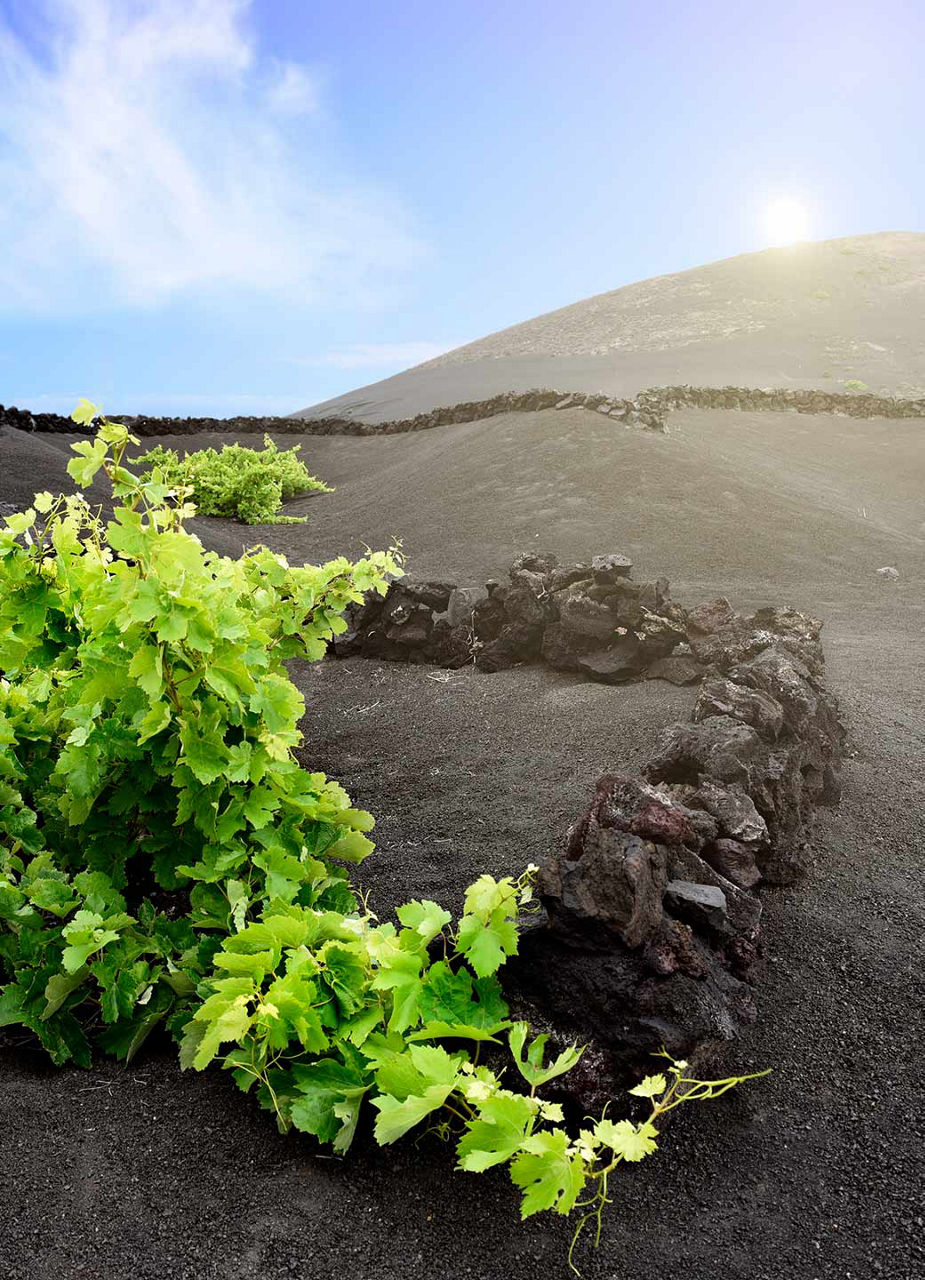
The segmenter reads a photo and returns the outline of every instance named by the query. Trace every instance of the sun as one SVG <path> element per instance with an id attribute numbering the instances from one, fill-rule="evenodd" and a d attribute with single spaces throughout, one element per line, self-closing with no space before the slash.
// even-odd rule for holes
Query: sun
<path id="1" fill-rule="evenodd" d="M 766 208 L 763 221 L 768 243 L 773 246 L 783 246 L 807 239 L 809 235 L 809 217 L 806 207 L 796 200 L 789 198 L 781 198 L 774 201 Z"/>

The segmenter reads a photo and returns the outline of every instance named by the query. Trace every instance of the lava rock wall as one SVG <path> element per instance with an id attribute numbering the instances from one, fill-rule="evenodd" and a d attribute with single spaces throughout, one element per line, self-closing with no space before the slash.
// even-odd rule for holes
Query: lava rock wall
<path id="1" fill-rule="evenodd" d="M 668 580 L 642 584 L 631 581 L 632 562 L 620 553 L 595 557 L 590 563 L 562 566 L 552 554 L 529 554 L 518 557 L 510 568 L 508 583 L 490 582 L 483 588 L 460 588 L 450 582 L 426 582 L 405 578 L 392 584 L 385 599 L 374 595 L 348 612 L 348 631 L 332 643 L 335 655 L 344 657 L 357 655 L 456 668 L 472 662 L 482 670 L 497 671 L 522 663 L 541 663 L 558 670 L 579 672 L 596 681 L 616 684 L 648 675 L 687 685 L 701 678 L 708 668 L 695 657 L 687 636 L 687 611 L 670 600 Z"/>
<path id="2" fill-rule="evenodd" d="M 621 399 L 601 393 L 565 392 L 548 389 L 503 393 L 487 399 L 441 407 L 409 418 L 373 423 L 337 416 L 312 418 L 270 417 L 156 417 L 112 414 L 140 437 L 205 433 L 322 435 L 343 434 L 364 436 L 419 431 L 445 425 L 480 420 L 507 413 L 581 407 L 607 416 L 628 427 L 664 432 L 666 415 L 675 409 L 689 408 L 834 414 L 858 418 L 925 418 L 925 400 L 876 395 L 864 392 L 839 393 L 808 389 L 753 389 L 730 386 L 719 388 L 682 385 L 648 388 L 633 398 Z M 68 417 L 0 405 L 0 428 L 5 426 L 27 431 L 75 433 L 75 423 Z"/>
<path id="3" fill-rule="evenodd" d="M 640 775 L 608 774 L 599 779 L 591 804 L 571 828 L 565 847 L 548 858 L 538 876 L 543 920 L 522 933 L 519 956 L 505 966 L 505 987 L 515 1009 L 560 1037 L 574 1037 L 591 1046 L 563 1085 L 581 1106 L 599 1106 L 630 1078 L 645 1071 L 648 1056 L 665 1046 L 674 1056 L 702 1063 L 755 1017 L 754 991 L 762 970 L 760 886 L 794 883 L 806 872 L 811 828 L 816 806 L 837 803 L 845 733 L 835 698 L 825 687 L 820 621 L 790 609 L 770 607 L 743 617 L 723 597 L 688 611 L 670 600 L 668 581 L 634 584 L 629 559 L 618 554 L 595 557 L 589 564 L 562 566 L 552 554 L 527 554 L 514 560 L 507 583 L 460 589 L 450 582 L 400 581 L 352 610 L 349 631 L 333 643 L 334 654 L 497 670 L 522 662 L 542 663 L 609 683 L 656 676 L 699 686 L 690 721 L 668 725 Z"/>
<path id="4" fill-rule="evenodd" d="M 626 1080 L 651 1068 L 651 1054 L 662 1048 L 696 1063 L 709 1058 L 755 1016 L 754 992 L 762 970 L 760 885 L 793 883 L 806 871 L 810 830 L 816 806 L 838 802 L 845 733 L 834 696 L 826 690 L 819 621 L 790 610 L 767 609 L 743 618 L 723 599 L 688 613 L 686 629 L 693 656 L 707 668 L 690 721 L 669 726 L 640 776 L 609 774 L 599 778 L 591 804 L 571 828 L 564 848 L 547 859 L 539 874 L 539 890 L 545 913 L 541 923 L 523 932 L 519 956 L 507 966 L 506 985 L 514 1003 L 561 1035 L 573 1035 L 591 1046 L 566 1082 L 572 1097 L 583 1106 L 600 1105 Z"/>

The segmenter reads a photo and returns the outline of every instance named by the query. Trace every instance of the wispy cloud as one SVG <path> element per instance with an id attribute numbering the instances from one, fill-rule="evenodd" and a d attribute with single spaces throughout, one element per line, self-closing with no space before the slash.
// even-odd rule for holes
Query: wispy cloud
<path id="1" fill-rule="evenodd" d="M 388 367 L 405 368 L 425 362 L 455 348 L 461 343 L 440 343 L 425 341 L 411 341 L 407 342 L 368 344 L 351 344 L 335 348 L 316 356 L 290 358 L 287 362 L 306 367 L 334 367 L 344 369 L 356 369 L 361 368 L 380 369 Z"/>
<path id="2" fill-rule="evenodd" d="M 310 132 L 323 112 L 321 80 L 313 68 L 261 58 L 248 24 L 249 0 L 43 0 L 27 9 L 28 38 L 0 24 L 0 305 L 55 311 L 158 302 L 180 295 L 231 289 L 302 301 L 356 298 L 420 256 L 402 212 L 388 197 L 334 171 Z"/>
<path id="3" fill-rule="evenodd" d="M 320 112 L 322 104 L 322 81 L 320 76 L 308 68 L 292 62 L 278 62 L 273 66 L 266 92 L 266 101 L 271 110 L 283 115 L 313 115 Z"/>

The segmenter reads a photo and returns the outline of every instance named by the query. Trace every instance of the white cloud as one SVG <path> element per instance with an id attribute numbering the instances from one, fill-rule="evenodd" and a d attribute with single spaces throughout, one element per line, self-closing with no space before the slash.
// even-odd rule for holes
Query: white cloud
<path id="1" fill-rule="evenodd" d="M 28 42 L 0 24 L 0 273 L 0 306 L 69 310 L 164 301 L 178 294 L 209 293 L 228 288 L 306 302 L 320 298 L 347 301 L 375 288 L 380 275 L 408 267 L 421 254 L 393 201 L 320 165 L 300 115 L 320 113 L 318 76 L 295 63 L 262 63 L 247 23 L 250 0 L 45 0 L 30 11 L 34 32 Z"/>
<path id="2" fill-rule="evenodd" d="M 336 348 L 317 356 L 293 359 L 288 362 L 307 367 L 329 366 L 344 369 L 396 367 L 405 368 L 425 362 L 455 348 L 459 343 L 438 343 L 426 341 L 410 341 L 397 343 L 363 344 L 351 344 Z"/>
<path id="3" fill-rule="evenodd" d="M 319 77 L 307 68 L 291 62 L 280 62 L 274 67 L 272 79 L 266 91 L 266 101 L 271 110 L 282 115 L 315 115 L 321 110 L 321 83 Z"/>

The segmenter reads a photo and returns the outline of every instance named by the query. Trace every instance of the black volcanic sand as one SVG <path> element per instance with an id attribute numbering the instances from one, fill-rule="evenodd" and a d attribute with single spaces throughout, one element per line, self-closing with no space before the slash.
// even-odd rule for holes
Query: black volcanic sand
<path id="1" fill-rule="evenodd" d="M 824 615 L 830 682 L 842 699 L 853 737 L 843 803 L 817 824 L 812 871 L 802 886 L 765 894 L 768 967 L 757 1026 L 728 1055 L 730 1071 L 774 1067 L 773 1076 L 678 1117 L 658 1154 L 615 1181 L 601 1251 L 580 1250 L 582 1274 L 600 1280 L 860 1280 L 922 1274 L 922 932 L 925 544 L 923 425 L 760 414 L 675 414 L 667 438 L 626 431 L 587 411 L 512 416 L 401 437 L 306 439 L 308 464 L 338 489 L 289 504 L 310 524 L 246 529 L 226 521 L 197 521 L 202 539 L 223 552 L 260 539 L 303 561 L 404 537 L 414 572 L 477 582 L 526 548 L 554 549 L 565 560 L 617 549 L 633 555 L 640 580 L 664 572 L 687 605 L 724 592 L 741 608 L 775 600 Z M 567 1225 L 546 1216 L 521 1225 L 507 1176 L 453 1174 L 452 1153 L 431 1137 L 379 1151 L 365 1134 L 345 1161 L 325 1157 L 304 1137 L 285 1138 L 218 1073 L 181 1074 L 167 1045 L 125 1068 L 103 1062 L 94 1073 L 50 1069 L 10 1037 L 0 1059 L 0 1275 L 6 1280 L 252 1280 L 436 1276 L 526 1279 L 566 1276 Z M 378 848 L 359 873 L 380 916 L 412 893 L 458 903 L 463 886 L 481 871 L 514 871 L 558 842 L 604 768 L 635 768 L 649 752 L 661 725 L 688 712 L 693 693 L 656 682 L 614 690 L 536 669 L 454 674 L 354 660 L 292 667 L 308 701 L 305 761 L 338 777 L 379 817 Z M 0 435 L 0 503 L 61 484 L 66 441 Z M 897 583 L 876 576 L 884 564 L 900 569 Z"/>

